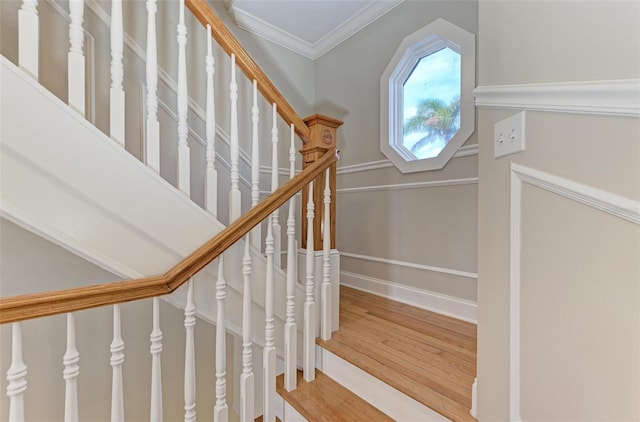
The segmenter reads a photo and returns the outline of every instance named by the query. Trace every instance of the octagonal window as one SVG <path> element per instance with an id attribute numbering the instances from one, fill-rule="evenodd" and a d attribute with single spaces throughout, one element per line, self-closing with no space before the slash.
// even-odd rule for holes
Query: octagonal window
<path id="1" fill-rule="evenodd" d="M 450 140 L 458 131 L 460 127 L 460 85 L 461 81 L 460 62 L 460 54 L 446 47 L 420 59 L 403 85 L 403 136 L 402 145 L 407 149 L 418 159 L 423 159 L 435 157 L 441 152 Z"/>
<path id="2" fill-rule="evenodd" d="M 381 77 L 381 150 L 395 166 L 405 173 L 442 168 L 475 130 L 475 113 L 472 90 L 475 86 L 475 36 L 443 19 L 439 19 L 404 39 Z"/>

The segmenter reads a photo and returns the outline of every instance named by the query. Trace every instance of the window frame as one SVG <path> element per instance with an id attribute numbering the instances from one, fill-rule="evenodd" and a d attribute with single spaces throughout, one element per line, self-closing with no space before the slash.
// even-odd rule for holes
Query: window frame
<path id="1" fill-rule="evenodd" d="M 384 155 L 403 173 L 442 169 L 456 152 L 475 131 L 475 108 L 473 94 L 475 86 L 475 35 L 445 20 L 440 18 L 405 38 L 402 42 L 380 78 L 380 95 L 381 99 L 380 122 L 380 148 Z M 443 150 L 435 157 L 419 159 L 403 145 L 403 130 L 404 84 L 420 60 L 444 48 L 449 48 L 461 55 L 460 120 L 460 129 L 449 141 Z"/>

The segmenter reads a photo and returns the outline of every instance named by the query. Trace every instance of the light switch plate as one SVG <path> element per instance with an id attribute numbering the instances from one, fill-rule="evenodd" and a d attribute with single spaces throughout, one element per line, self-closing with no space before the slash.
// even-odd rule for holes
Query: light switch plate
<path id="1" fill-rule="evenodd" d="M 494 127 L 494 156 L 495 158 L 510 154 L 516 153 L 525 150 L 525 111 L 522 112 L 496 123 Z"/>

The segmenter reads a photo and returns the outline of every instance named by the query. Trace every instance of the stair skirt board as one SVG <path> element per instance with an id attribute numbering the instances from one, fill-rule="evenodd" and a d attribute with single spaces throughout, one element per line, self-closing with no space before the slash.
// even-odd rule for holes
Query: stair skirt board
<path id="1" fill-rule="evenodd" d="M 320 346 L 316 345 L 316 367 L 331 378 L 395 420 L 402 421 L 450 421 L 446 417 L 427 407 L 410 397 Z"/>

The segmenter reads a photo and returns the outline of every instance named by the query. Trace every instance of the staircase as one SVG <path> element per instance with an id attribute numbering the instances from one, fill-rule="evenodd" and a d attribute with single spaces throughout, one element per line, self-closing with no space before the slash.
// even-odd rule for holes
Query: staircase
<path id="1" fill-rule="evenodd" d="M 45 321 L 66 314 L 66 349 L 61 359 L 64 367 L 64 420 L 82 420 L 82 382 L 75 328 L 87 310 L 109 308 L 110 323 L 94 329 L 113 332 L 109 353 L 112 368 L 110 420 L 124 420 L 129 413 L 126 400 L 148 401 L 148 420 L 160 420 L 179 398 L 167 394 L 166 365 L 176 365 L 171 355 L 164 354 L 159 299 L 184 313 L 184 420 L 196 420 L 196 353 L 203 351 L 195 337 L 196 319 L 209 324 L 215 333 L 215 384 L 207 392 L 215 420 L 251 420 L 260 415 L 265 420 L 446 420 L 441 413 L 455 419 L 463 413 L 434 412 L 424 402 L 368 373 L 365 366 L 350 363 L 329 347 L 339 319 L 339 256 L 335 248 L 335 193 L 336 129 L 342 122 L 318 115 L 302 120 L 295 112 L 204 0 L 148 1 L 134 5 L 112 0 L 108 12 L 93 0 L 69 0 L 68 11 L 70 48 L 50 63 L 38 63 L 52 53 L 41 49 L 47 7 L 67 13 L 57 0 L 12 2 L 16 17 L 3 12 L 3 38 L 17 39 L 18 55 L 11 60 L 3 54 L 0 60 L 1 129 L 0 162 L 2 173 L 0 215 L 126 281 L 94 285 L 90 279 L 83 285 L 60 291 L 25 291 L 23 295 L 0 299 L 0 322 L 11 325 L 11 361 L 7 371 L 8 421 L 28 420 L 30 405 L 29 386 L 39 382 L 37 373 L 29 374 L 23 356 L 22 332 L 30 327 L 28 320 Z M 120 311 L 124 302 L 151 300 L 149 399 L 124 393 L 125 344 L 141 340 L 122 337 L 128 322 Z M 89 54 L 107 53 L 86 42 L 97 34 L 95 16 L 110 28 L 110 89 L 88 89 L 96 77 L 86 71 Z M 187 92 L 187 36 L 206 42 L 207 49 L 201 58 L 207 79 L 195 88 L 206 92 L 204 109 Z M 177 22 L 177 83 L 158 66 L 158 35 L 175 30 L 156 23 Z M 125 41 L 146 65 L 144 79 L 137 80 L 142 108 L 130 109 L 132 93 L 123 45 Z M 132 16 L 146 16 L 146 51 L 123 30 L 123 7 Z M 68 72 L 66 93 L 40 83 L 39 76 L 65 60 Z M 270 190 L 261 192 L 260 150 L 270 152 Z M 158 79 L 175 88 L 176 114 L 162 102 Z M 105 102 L 109 105 L 108 127 L 91 117 Z M 302 140 L 302 165 L 296 165 L 296 136 Z M 228 135 L 216 117 L 229 116 Z M 162 108 L 176 121 L 167 123 L 157 112 Z M 140 121 L 141 139 L 132 139 L 131 132 Z M 291 138 L 287 149 L 278 148 L 280 137 Z M 278 167 L 280 156 L 288 157 L 288 169 Z M 225 101 L 219 99 L 222 85 L 228 85 Z M 301 222 L 300 239 L 296 239 L 296 221 Z M 230 71 L 220 71 L 220 56 Z M 266 130 L 270 133 L 269 141 L 259 139 Z M 191 33 L 197 19 L 203 25 Z M 82 362 L 99 359 L 82 355 Z M 251 142 L 240 140 L 251 132 Z M 302 197 L 296 207 L 296 192 Z M 85 16 L 85 5 L 93 14 Z"/>

